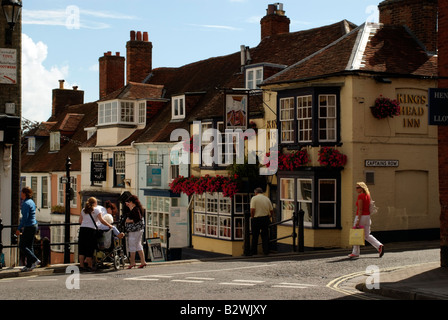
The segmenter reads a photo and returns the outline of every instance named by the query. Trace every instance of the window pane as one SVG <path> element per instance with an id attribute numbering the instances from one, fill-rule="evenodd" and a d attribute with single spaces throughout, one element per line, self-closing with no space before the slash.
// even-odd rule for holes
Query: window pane
<path id="1" fill-rule="evenodd" d="M 333 180 L 321 180 L 319 181 L 320 191 L 319 193 L 320 197 L 319 201 L 330 201 L 334 202 L 336 200 L 335 197 L 336 197 L 335 192 L 335 181 Z"/>

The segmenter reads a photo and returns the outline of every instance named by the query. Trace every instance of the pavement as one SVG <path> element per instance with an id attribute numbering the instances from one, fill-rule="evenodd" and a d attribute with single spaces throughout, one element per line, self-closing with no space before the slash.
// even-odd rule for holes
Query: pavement
<path id="1" fill-rule="evenodd" d="M 353 290 L 398 300 L 448 300 L 448 267 L 441 267 L 439 262 L 432 262 L 415 265 L 405 266 L 380 270 L 378 286 L 369 282 L 369 278 L 373 279 L 374 275 L 362 273 L 346 282 Z M 0 279 L 11 278 L 25 276 L 39 276 L 50 275 L 56 273 L 65 273 L 66 269 L 68 265 L 63 264 L 37 268 L 30 272 L 21 272 L 22 267 L 6 268 L 0 269 Z M 197 261 L 201 261 L 221 259 L 239 259 L 248 257 L 233 257 L 205 252 L 192 249 L 184 249 L 182 255 L 182 259 L 178 260 L 163 262 L 157 262 L 157 264 L 163 263 L 167 264 L 190 263 Z M 288 255 L 288 253 L 274 253 L 272 256 L 279 255 Z"/>

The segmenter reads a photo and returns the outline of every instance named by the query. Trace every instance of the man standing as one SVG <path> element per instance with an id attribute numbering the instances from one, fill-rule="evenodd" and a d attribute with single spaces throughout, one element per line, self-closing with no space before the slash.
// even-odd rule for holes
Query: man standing
<path id="1" fill-rule="evenodd" d="M 257 254 L 258 239 L 261 231 L 262 242 L 263 252 L 266 256 L 269 252 L 269 227 L 270 219 L 273 213 L 273 207 L 270 199 L 263 194 L 263 191 L 260 187 L 254 190 L 255 196 L 251 200 L 250 205 L 250 209 L 252 224 L 252 243 L 251 254 Z"/>

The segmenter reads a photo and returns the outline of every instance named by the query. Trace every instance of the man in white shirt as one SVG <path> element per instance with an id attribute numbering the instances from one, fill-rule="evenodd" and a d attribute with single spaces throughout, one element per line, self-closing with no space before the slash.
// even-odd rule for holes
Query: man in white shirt
<path id="1" fill-rule="evenodd" d="M 256 256 L 257 252 L 258 240 L 261 231 L 262 244 L 263 252 L 266 256 L 269 252 L 269 229 L 270 219 L 273 214 L 273 207 L 270 199 L 263 194 L 263 191 L 260 187 L 255 190 L 255 196 L 251 200 L 250 205 L 250 209 L 252 224 L 252 242 L 251 253 Z"/>

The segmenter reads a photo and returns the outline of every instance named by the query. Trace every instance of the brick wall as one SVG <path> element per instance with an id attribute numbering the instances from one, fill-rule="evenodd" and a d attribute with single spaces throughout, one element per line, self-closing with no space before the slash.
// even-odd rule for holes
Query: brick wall
<path id="1" fill-rule="evenodd" d="M 380 17 L 379 22 L 384 24 L 401 25 L 406 25 L 414 34 L 426 47 L 427 51 L 432 52 L 436 52 L 437 48 L 437 0 L 387 0 L 379 3 Z"/>
<path id="2" fill-rule="evenodd" d="M 113 56 L 110 52 L 106 52 L 103 57 L 99 58 L 99 81 L 100 99 L 113 92 L 123 87 L 125 79 L 125 58 L 120 56 L 120 53 L 118 52 Z"/>
<path id="3" fill-rule="evenodd" d="M 127 50 L 127 62 L 126 71 L 127 83 L 131 82 L 135 82 L 140 83 L 147 77 L 152 70 L 152 43 L 148 41 L 148 33 L 144 31 L 143 35 L 140 31 L 137 32 L 131 31 L 130 41 L 128 41 L 126 46 Z"/>
<path id="4" fill-rule="evenodd" d="M 273 5 L 268 5 L 267 15 L 261 19 L 261 41 L 265 38 L 273 35 L 280 34 L 289 33 L 290 29 L 290 19 L 285 16 L 283 11 L 278 9 L 277 4 Z"/>

